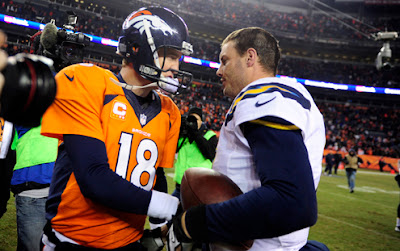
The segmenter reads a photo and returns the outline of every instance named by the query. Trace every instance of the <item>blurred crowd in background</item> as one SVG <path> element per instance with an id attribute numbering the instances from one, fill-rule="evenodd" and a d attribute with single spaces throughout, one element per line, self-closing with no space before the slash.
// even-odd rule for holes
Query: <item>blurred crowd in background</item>
<path id="1" fill-rule="evenodd" d="M 221 17 L 225 19 L 233 15 L 238 22 L 250 22 L 250 13 L 252 13 L 252 25 L 259 25 L 268 29 L 286 30 L 297 33 L 295 30 L 308 30 L 304 34 L 324 35 L 326 37 L 340 38 L 342 36 L 353 39 L 360 38 L 355 31 L 332 19 L 322 15 L 314 14 L 311 19 L 301 13 L 293 14 L 278 12 L 269 10 L 265 7 L 238 1 L 209 1 L 192 0 L 188 1 L 178 1 L 177 8 L 183 8 L 195 12 L 211 13 L 215 17 Z M 281 61 L 278 74 L 301 78 L 356 85 L 364 85 L 378 87 L 400 88 L 400 71 L 383 72 L 376 69 L 374 65 L 353 62 L 317 60 L 316 59 L 284 56 Z M 12 1 L 0 0 L 0 12 L 22 18 L 46 23 L 53 19 L 60 25 L 65 23 L 67 15 L 64 11 L 60 11 L 57 5 L 46 7 L 35 5 L 34 1 L 28 1 L 24 4 L 16 3 Z M 119 35 L 121 18 L 104 18 L 104 15 L 110 15 L 113 8 L 99 9 L 100 14 L 92 8 L 92 13 L 88 12 L 80 13 L 76 30 L 85 33 L 117 40 Z M 191 37 L 194 48 L 193 57 L 219 62 L 218 58 L 220 50 L 220 43 L 196 37 Z M 369 20 L 364 20 L 373 26 L 382 29 L 384 24 L 394 30 L 400 30 L 400 20 L 374 18 Z M 86 9 L 89 7 L 71 0 L 69 1 L 63 0 L 64 4 L 68 4 L 77 8 Z M 106 63 L 113 61 L 112 57 L 104 55 L 100 59 Z M 108 64 L 108 68 L 114 71 L 119 71 L 116 67 Z M 113 16 L 126 16 L 112 11 Z M 357 21 L 347 20 L 353 25 L 357 25 Z M 258 23 L 258 19 L 263 20 L 264 23 Z M 254 12 L 261 12 L 255 16 Z M 373 32 L 371 29 L 364 32 Z M 172 0 L 164 2 L 175 2 Z"/>

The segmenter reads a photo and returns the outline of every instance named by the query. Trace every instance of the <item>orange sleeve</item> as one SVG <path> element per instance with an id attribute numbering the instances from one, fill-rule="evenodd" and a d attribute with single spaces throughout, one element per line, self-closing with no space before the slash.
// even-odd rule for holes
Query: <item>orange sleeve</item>
<path id="1" fill-rule="evenodd" d="M 47 136 L 57 138 L 63 141 L 63 134 L 74 134 L 92 137 L 104 141 L 100 117 L 104 101 L 105 79 L 106 75 L 101 68 L 87 64 L 71 65 L 65 68 L 56 75 L 57 89 L 56 99 L 43 116 L 41 134 Z"/>
<path id="2" fill-rule="evenodd" d="M 163 156 L 159 166 L 167 168 L 172 168 L 174 163 L 175 154 L 177 146 L 179 135 L 181 123 L 181 116 L 180 112 L 178 108 L 172 100 L 168 97 L 160 95 L 162 103 L 163 110 L 170 114 L 170 120 L 171 124 L 167 140 L 165 144 Z"/>

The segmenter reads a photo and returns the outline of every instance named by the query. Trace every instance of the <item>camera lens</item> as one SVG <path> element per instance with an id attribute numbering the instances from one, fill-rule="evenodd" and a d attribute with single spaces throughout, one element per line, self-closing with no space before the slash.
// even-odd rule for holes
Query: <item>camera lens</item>
<path id="1" fill-rule="evenodd" d="M 54 100 L 56 93 L 56 84 L 53 76 L 53 72 L 48 59 L 40 56 L 24 54 L 19 54 L 8 58 L 8 63 L 6 67 L 2 72 L 5 78 L 5 82 L 1 96 L 1 116 L 5 119 L 20 125 L 29 126 L 38 126 L 40 123 L 40 119 L 47 108 Z"/>
<path id="2" fill-rule="evenodd" d="M 71 63 L 79 63 L 83 61 L 83 53 L 82 46 L 79 45 L 75 43 L 65 42 L 62 45 L 62 52 L 61 57 L 64 58 Z"/>
<path id="3" fill-rule="evenodd" d="M 191 115 L 187 117 L 187 126 L 192 129 L 197 129 L 197 118 L 195 116 Z"/>

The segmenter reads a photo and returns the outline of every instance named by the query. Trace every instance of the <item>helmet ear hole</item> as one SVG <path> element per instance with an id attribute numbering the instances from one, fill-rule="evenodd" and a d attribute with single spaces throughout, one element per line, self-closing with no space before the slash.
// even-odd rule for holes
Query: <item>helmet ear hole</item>
<path id="1" fill-rule="evenodd" d="M 140 48 L 140 45 L 137 43 L 135 43 L 133 44 L 131 50 L 132 48 L 133 55 L 135 55 L 135 57 L 138 53 Z"/>

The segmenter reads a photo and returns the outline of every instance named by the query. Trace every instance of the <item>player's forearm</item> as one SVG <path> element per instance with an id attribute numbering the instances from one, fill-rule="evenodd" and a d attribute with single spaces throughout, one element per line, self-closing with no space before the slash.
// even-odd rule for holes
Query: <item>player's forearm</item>
<path id="1" fill-rule="evenodd" d="M 151 192 L 137 187 L 123 179 L 109 168 L 107 156 L 104 142 L 93 138 L 76 135 L 64 135 L 66 149 L 72 162 L 73 171 L 82 193 L 86 197 L 94 201 L 111 208 L 127 212 L 139 214 L 146 214 L 149 204 L 151 196 Z"/>
<path id="2" fill-rule="evenodd" d="M 317 216 L 317 209 L 315 193 L 304 196 L 303 191 L 297 189 L 288 185 L 279 184 L 270 184 L 257 189 L 225 203 L 218 207 L 214 205 L 206 206 L 207 224 L 208 233 L 211 241 L 222 240 L 234 241 L 254 239 L 269 238 L 283 235 L 315 224 Z M 249 224 L 249 222 L 254 222 L 254 224 Z"/>
<path id="3" fill-rule="evenodd" d="M 153 189 L 157 191 L 168 193 L 168 186 L 164 170 L 164 168 L 160 167 L 158 167 L 156 173 L 156 183 Z"/>
<path id="4" fill-rule="evenodd" d="M 188 210 L 186 214 L 186 227 L 193 240 L 208 241 L 208 242 L 219 241 L 234 242 L 251 239 L 270 238 L 286 234 L 315 224 L 317 216 L 317 208 L 315 195 L 315 191 L 305 191 L 294 186 L 277 182 L 272 183 L 225 202 L 205 206 L 205 209 L 195 208 Z M 252 222 L 255 224 L 248 224 Z"/>
<path id="5" fill-rule="evenodd" d="M 233 241 L 272 237 L 286 234 L 315 224 L 317 217 L 317 203 L 313 177 L 306 149 L 300 131 L 286 131 L 250 124 L 244 126 L 244 134 L 250 145 L 256 165 L 256 170 L 261 182 L 261 187 L 235 198 L 225 202 L 206 206 L 204 210 L 188 210 L 186 216 L 186 226 L 193 239 L 200 238 L 207 238 L 207 241 Z M 205 215 L 207 220 L 202 222 L 195 219 L 205 218 L 201 214 Z M 206 232 L 208 235 L 200 234 Z"/>
<path id="6" fill-rule="evenodd" d="M 153 189 L 154 190 L 161 192 L 168 193 L 168 186 L 164 170 L 164 168 L 160 167 L 158 167 L 156 173 L 156 183 Z M 159 226 L 161 226 L 165 224 L 166 223 L 165 219 L 161 219 L 152 217 L 149 217 L 149 221 L 151 229 L 153 229 Z"/>

